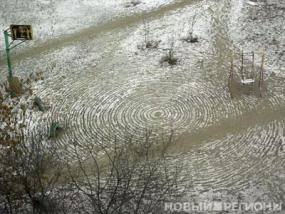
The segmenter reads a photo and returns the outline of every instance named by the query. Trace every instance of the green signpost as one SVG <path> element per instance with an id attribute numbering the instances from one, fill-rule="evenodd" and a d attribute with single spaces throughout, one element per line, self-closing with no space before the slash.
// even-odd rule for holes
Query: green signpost
<path id="1" fill-rule="evenodd" d="M 32 27 L 29 25 L 11 25 L 10 28 L 4 31 L 5 48 L 7 60 L 8 70 L 8 78 L 10 81 L 13 77 L 13 74 L 11 60 L 10 53 L 12 49 L 19 45 L 27 40 L 32 40 Z M 16 40 L 20 40 L 21 42 L 11 47 L 12 43 Z M 11 37 L 12 41 L 10 44 L 9 40 L 9 37 Z"/>
<path id="2" fill-rule="evenodd" d="M 6 54 L 7 58 L 8 72 L 8 78 L 11 79 L 12 79 L 13 74 L 12 73 L 12 67 L 10 57 L 10 48 L 9 39 L 9 35 L 7 31 L 4 31 L 5 45 Z"/>

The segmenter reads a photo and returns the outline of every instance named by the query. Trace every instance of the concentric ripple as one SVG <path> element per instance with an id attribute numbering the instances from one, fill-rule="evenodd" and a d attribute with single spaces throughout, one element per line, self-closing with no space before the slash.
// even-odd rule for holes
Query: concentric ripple
<path id="1" fill-rule="evenodd" d="M 176 84 L 169 84 L 169 82 L 162 82 L 154 81 L 152 82 L 145 82 L 137 83 L 137 86 L 130 88 L 129 84 L 122 85 L 103 90 L 98 91 L 90 89 L 82 98 L 73 104 L 70 111 L 69 121 L 73 121 L 73 129 L 78 130 L 80 135 L 79 139 L 83 141 L 89 141 L 97 137 L 105 137 L 113 134 L 120 138 L 127 136 L 135 136 L 139 137 L 147 130 L 166 131 L 172 128 L 183 130 L 188 127 L 200 127 L 205 126 L 208 120 L 211 120 L 206 112 L 208 107 L 198 108 L 204 105 L 197 95 L 197 88 L 189 86 L 187 90 L 177 91 L 181 86 Z M 190 90 L 194 95 L 189 95 Z"/>
<path id="2" fill-rule="evenodd" d="M 284 154 L 285 156 L 285 140 L 283 130 L 285 126 L 285 120 L 280 121 L 276 120 L 265 125 L 252 127 L 238 134 L 230 135 L 220 139 L 206 143 L 198 149 L 185 154 L 180 155 L 173 163 L 177 165 L 176 160 L 180 164 L 184 163 L 187 168 L 183 173 L 187 180 L 191 180 L 191 184 L 195 187 L 203 187 L 203 192 L 211 191 L 214 185 L 216 191 L 226 190 L 225 196 L 231 194 L 236 196 L 248 188 L 249 183 L 257 188 L 263 188 L 262 194 L 269 194 L 282 195 L 282 188 L 274 183 L 263 183 L 260 187 L 260 183 L 264 182 L 264 178 L 267 178 L 267 182 L 278 178 L 278 170 L 284 169 L 285 163 Z M 195 189 L 192 189 L 190 194 L 192 194 L 199 198 L 200 196 L 195 193 Z M 267 195 L 273 199 L 274 195 Z M 251 196 L 248 193 L 244 195 Z M 274 188 L 273 192 L 270 188 Z"/>
<path id="3" fill-rule="evenodd" d="M 71 139 L 75 138 L 81 143 L 93 141 L 99 137 L 103 138 L 112 136 L 118 139 L 123 139 L 127 136 L 138 139 L 144 136 L 147 130 L 151 130 L 156 134 L 166 133 L 173 129 L 177 135 L 186 130 L 193 130 L 204 127 L 232 114 L 237 115 L 241 110 L 243 105 L 232 105 L 232 103 L 226 104 L 228 98 L 226 93 L 213 89 L 210 84 L 192 82 L 186 82 L 182 79 L 174 79 L 139 79 L 128 81 L 122 84 L 101 84 L 97 82 L 87 81 L 74 83 L 71 90 L 61 90 L 63 99 L 57 100 L 52 111 L 52 119 L 67 125 L 67 129 L 64 135 L 58 140 L 62 143 L 67 143 Z"/>

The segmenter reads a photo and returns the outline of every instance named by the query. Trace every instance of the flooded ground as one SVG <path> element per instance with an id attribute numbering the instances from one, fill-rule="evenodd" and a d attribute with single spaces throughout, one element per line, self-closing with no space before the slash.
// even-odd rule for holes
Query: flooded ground
<path id="1" fill-rule="evenodd" d="M 127 1 L 110 1 L 93 5 L 89 1 L 73 2 L 71 12 L 64 11 L 71 1 L 44 1 L 38 4 L 38 11 L 46 4 L 52 6 L 37 18 L 37 9 L 24 22 L 32 22 L 35 26 L 38 39 L 26 49 L 20 50 L 14 54 L 13 63 L 16 75 L 23 76 L 35 72 L 42 71 L 45 79 L 34 84 L 34 94 L 44 100 L 50 107 L 49 112 L 32 114 L 25 119 L 31 133 L 39 127 L 45 128 L 53 121 L 57 121 L 64 125 L 65 131 L 57 141 L 63 145 L 68 145 L 72 140 L 80 143 L 91 142 L 100 137 L 124 138 L 131 135 L 138 140 L 143 137 L 146 130 L 153 130 L 154 135 L 159 136 L 174 130 L 176 142 L 171 154 L 175 165 L 183 164 L 183 175 L 189 184 L 187 199 L 195 202 L 203 200 L 209 201 L 230 200 L 285 202 L 284 148 L 285 144 L 285 93 L 284 80 L 285 76 L 284 41 L 284 5 L 280 0 L 278 13 L 271 14 L 262 2 L 254 3 L 241 0 L 235 1 L 226 0 L 222 1 L 145 1 L 134 7 L 126 7 Z M 227 85 L 231 58 L 242 51 L 249 52 L 256 51 L 256 64 L 260 65 L 262 53 L 266 55 L 265 80 L 267 87 L 266 95 L 262 98 L 245 95 L 231 99 Z M 170 66 L 159 62 L 167 53 L 173 43 L 174 56 L 178 59 L 177 65 Z M 12 16 L 3 13 L 4 21 L 1 26 L 18 21 L 21 16 L 21 4 L 25 6 L 30 5 L 23 2 L 18 4 L 20 9 Z M 199 38 L 197 43 L 188 43 L 183 40 L 194 22 L 193 32 Z M 140 48 L 146 40 L 157 41 L 159 47 L 151 49 Z M 1 60 L 0 68 L 2 78 L 6 69 L 5 62 Z M 68 18 L 62 14 L 72 14 Z M 49 13 L 53 13 L 51 20 Z"/>

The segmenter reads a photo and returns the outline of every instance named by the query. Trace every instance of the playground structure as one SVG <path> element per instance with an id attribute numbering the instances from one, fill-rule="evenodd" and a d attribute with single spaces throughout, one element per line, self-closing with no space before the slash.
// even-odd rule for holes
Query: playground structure
<path id="1" fill-rule="evenodd" d="M 260 66 L 255 65 L 255 52 L 247 53 L 242 52 L 238 60 L 234 61 L 233 57 L 231 61 L 230 72 L 228 80 L 228 85 L 231 98 L 242 95 L 254 95 L 258 97 L 263 97 L 265 92 L 264 75 L 264 57 L 265 57 L 264 53 L 262 54 Z"/>

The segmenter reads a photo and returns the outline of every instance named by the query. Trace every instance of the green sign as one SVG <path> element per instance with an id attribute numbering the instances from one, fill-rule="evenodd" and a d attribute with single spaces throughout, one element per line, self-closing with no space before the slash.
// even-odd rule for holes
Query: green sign
<path id="1" fill-rule="evenodd" d="M 6 52 L 8 69 L 8 77 L 10 80 L 13 76 L 11 61 L 10 56 L 10 51 L 14 48 L 21 44 L 27 40 L 32 40 L 33 38 L 32 28 L 31 25 L 10 25 L 10 28 L 4 31 L 5 48 Z M 14 43 L 15 40 L 19 40 L 21 41 L 17 44 Z M 9 36 L 12 40 L 12 42 L 9 41 Z M 13 46 L 11 45 L 14 44 Z"/>

